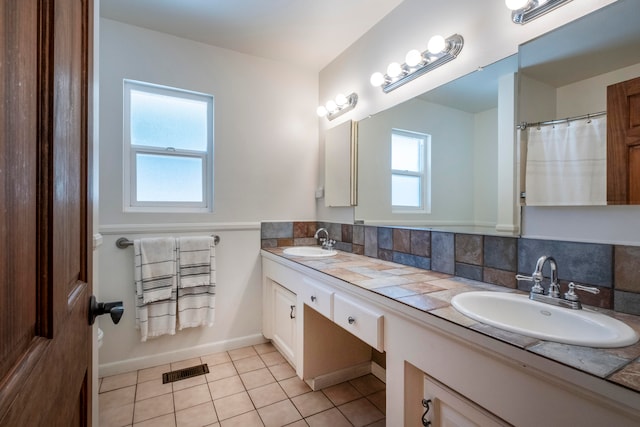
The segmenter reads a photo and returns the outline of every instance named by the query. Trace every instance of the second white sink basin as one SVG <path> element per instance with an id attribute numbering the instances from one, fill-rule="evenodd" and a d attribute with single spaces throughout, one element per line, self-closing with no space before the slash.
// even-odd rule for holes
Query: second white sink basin
<path id="1" fill-rule="evenodd" d="M 333 256 L 337 254 L 337 250 L 330 250 L 324 249 L 319 246 L 298 246 L 294 247 L 285 248 L 283 252 L 286 255 L 298 256 L 311 257 L 324 257 Z"/>
<path id="2" fill-rule="evenodd" d="M 484 291 L 461 293 L 453 297 L 451 303 L 455 309 L 474 320 L 505 330 L 540 339 L 574 345 L 609 348 L 626 346 L 636 343 L 640 336 L 629 326 L 607 315 L 586 309 L 574 310 L 530 300 L 526 295 Z"/>

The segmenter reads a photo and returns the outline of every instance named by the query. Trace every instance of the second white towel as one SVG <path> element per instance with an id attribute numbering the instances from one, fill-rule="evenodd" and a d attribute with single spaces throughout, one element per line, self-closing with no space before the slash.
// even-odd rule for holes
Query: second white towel
<path id="1" fill-rule="evenodd" d="M 212 326 L 215 318 L 216 281 L 215 246 L 214 237 L 180 237 L 177 241 L 178 267 L 178 313 L 179 329 L 203 326 Z"/>

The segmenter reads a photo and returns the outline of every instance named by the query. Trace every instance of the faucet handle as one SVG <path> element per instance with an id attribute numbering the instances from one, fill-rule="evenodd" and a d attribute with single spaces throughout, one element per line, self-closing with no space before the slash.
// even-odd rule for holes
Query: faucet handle
<path id="1" fill-rule="evenodd" d="M 569 301 L 578 301 L 578 296 L 575 292 L 576 289 L 579 290 L 588 292 L 594 294 L 599 294 L 600 290 L 595 287 L 590 287 L 581 285 L 577 285 L 571 281 L 568 286 L 570 290 L 564 294 L 564 298 Z"/>
<path id="2" fill-rule="evenodd" d="M 534 284 L 531 289 L 531 293 L 542 294 L 544 293 L 544 288 L 541 286 L 539 278 L 536 276 L 527 276 L 518 274 L 515 276 L 517 280 L 522 280 L 527 281 L 535 283 Z"/>

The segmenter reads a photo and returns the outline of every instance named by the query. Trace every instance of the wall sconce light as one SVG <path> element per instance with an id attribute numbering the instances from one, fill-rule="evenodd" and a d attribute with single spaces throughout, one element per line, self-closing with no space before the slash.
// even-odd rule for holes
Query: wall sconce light
<path id="1" fill-rule="evenodd" d="M 372 74 L 370 81 L 373 86 L 378 86 L 382 87 L 383 92 L 387 93 L 416 78 L 456 58 L 462 49 L 464 42 L 462 36 L 455 34 L 446 39 L 441 36 L 435 36 L 430 39 L 426 51 L 412 50 L 407 53 L 404 64 L 400 64 L 395 62 L 389 64 L 385 74 L 378 72 Z"/>
<path id="2" fill-rule="evenodd" d="M 524 24 L 545 14 L 550 11 L 567 3 L 572 0 L 505 0 L 505 3 L 508 8 L 512 10 L 512 22 L 519 24 Z"/>
<path id="3" fill-rule="evenodd" d="M 319 106 L 316 111 L 319 117 L 327 117 L 330 121 L 351 110 L 356 106 L 358 99 L 357 93 L 352 93 L 348 95 L 338 94 L 335 98 L 335 100 L 330 100 L 323 106 Z"/>

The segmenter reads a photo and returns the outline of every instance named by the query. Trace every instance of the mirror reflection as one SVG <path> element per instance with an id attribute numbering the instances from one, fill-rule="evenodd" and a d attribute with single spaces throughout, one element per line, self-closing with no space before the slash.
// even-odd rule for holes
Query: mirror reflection
<path id="1" fill-rule="evenodd" d="M 519 121 L 528 123 L 527 129 L 522 132 L 522 189 L 527 196 L 522 200 L 527 206 L 607 205 L 607 185 L 611 185 L 611 172 L 619 168 L 612 157 L 607 158 L 607 128 L 615 127 L 618 121 L 607 110 L 607 86 L 640 76 L 640 28 L 637 24 L 637 18 L 640 14 L 640 2 L 633 0 L 620 0 L 614 3 L 521 46 L 519 50 L 520 74 Z"/>
<path id="2" fill-rule="evenodd" d="M 455 231 L 497 234 L 499 196 L 499 124 L 513 130 L 514 88 L 500 95 L 500 79 L 506 76 L 512 78 L 517 69 L 517 57 L 514 55 L 382 112 L 360 121 L 358 127 L 358 203 L 355 209 L 355 220 L 374 225 L 389 225 L 436 228 Z M 507 162 L 510 170 L 502 172 L 513 175 L 515 162 Z"/>

